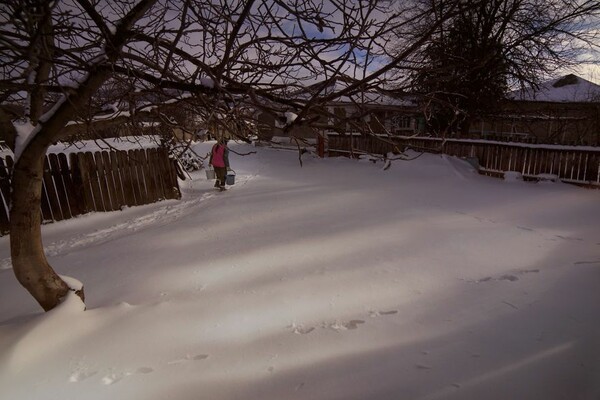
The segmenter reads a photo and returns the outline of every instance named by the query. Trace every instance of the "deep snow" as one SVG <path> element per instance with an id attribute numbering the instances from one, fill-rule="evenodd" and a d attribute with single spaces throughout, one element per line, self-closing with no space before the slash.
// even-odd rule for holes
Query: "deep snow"
<path id="1" fill-rule="evenodd" d="M 504 181 L 475 174 L 465 161 L 427 153 L 411 162 L 397 161 L 385 172 L 381 164 L 343 159 L 320 159 L 305 155 L 301 168 L 294 152 L 235 144 L 231 148 L 241 153 L 256 151 L 248 156 L 231 155 L 237 183 L 226 192 L 217 193 L 199 171 L 194 180 L 182 182 L 183 198 L 109 213 L 97 213 L 43 227 L 46 253 L 57 272 L 77 279 L 85 284 L 87 312 L 75 297 L 45 315 L 15 279 L 10 266 L 8 237 L 0 238 L 0 399 L 502 399 L 599 399 L 600 387 L 600 192 L 562 184 Z M 200 153 L 208 152 L 211 142 L 197 145 Z"/>

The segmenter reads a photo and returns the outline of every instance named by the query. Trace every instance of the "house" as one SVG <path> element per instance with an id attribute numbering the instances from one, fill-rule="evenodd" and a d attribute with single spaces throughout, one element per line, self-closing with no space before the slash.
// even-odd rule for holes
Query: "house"
<path id="1" fill-rule="evenodd" d="M 537 88 L 532 88 L 515 91 L 508 94 L 507 99 L 502 102 L 499 110 L 491 114 L 480 116 L 472 123 L 470 134 L 474 137 L 486 138 L 525 139 L 540 143 L 600 145 L 600 86 L 575 75 L 571 74 L 543 83 Z"/>
<path id="2" fill-rule="evenodd" d="M 309 126 L 303 125 L 295 127 L 287 128 L 289 120 L 284 113 L 279 117 L 267 112 L 261 112 L 256 115 L 257 128 L 260 138 L 266 138 L 288 136 L 307 139 L 319 136 L 333 136 L 342 134 L 355 135 L 365 134 L 387 136 L 413 134 L 419 127 L 419 116 L 418 99 L 414 96 L 384 90 L 377 88 L 357 88 L 347 92 L 345 91 L 353 81 L 338 78 L 331 81 L 310 86 L 297 95 L 299 101 L 309 101 L 313 96 L 327 97 L 335 93 L 345 93 L 333 97 L 323 104 L 313 108 L 308 118 L 313 120 Z M 287 115 L 293 115 L 293 110 L 289 110 Z"/>
<path id="3" fill-rule="evenodd" d="M 307 138 L 324 137 L 345 147 L 370 149 L 379 148 L 374 143 L 369 145 L 360 142 L 372 142 L 377 139 L 428 133 L 425 126 L 424 106 L 419 95 L 384 90 L 375 87 L 359 88 L 345 93 L 351 82 L 343 79 L 336 79 L 329 82 L 312 85 L 300 94 L 299 98 L 308 101 L 315 95 L 326 97 L 334 93 L 344 93 L 331 98 L 323 105 L 312 110 L 313 124 L 286 129 L 286 118 L 263 112 L 256 115 L 257 129 L 261 138 L 284 137 Z M 543 143 L 600 145 L 600 86 L 575 75 L 571 74 L 546 82 L 535 89 L 528 89 L 511 92 L 494 113 L 474 116 L 468 138 L 501 140 L 506 141 L 510 140 Z"/>

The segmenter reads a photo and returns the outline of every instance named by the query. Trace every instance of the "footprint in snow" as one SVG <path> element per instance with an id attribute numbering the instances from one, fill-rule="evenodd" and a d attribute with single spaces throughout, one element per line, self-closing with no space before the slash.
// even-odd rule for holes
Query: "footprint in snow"
<path id="1" fill-rule="evenodd" d="M 363 320 L 351 320 L 343 325 L 345 328 L 350 330 L 357 329 L 359 325 L 363 324 L 366 322 Z"/>
<path id="2" fill-rule="evenodd" d="M 521 270 L 516 273 L 521 274 L 525 274 L 534 273 L 538 273 L 541 271 L 538 269 L 530 269 L 528 270 Z"/>
<path id="3" fill-rule="evenodd" d="M 596 261 L 590 260 L 592 261 L 578 261 L 573 264 L 575 265 L 579 265 L 596 264 L 600 264 L 600 260 Z"/>
<path id="4" fill-rule="evenodd" d="M 396 310 L 390 310 L 388 311 L 371 311 L 369 312 L 369 316 L 373 318 L 381 316 L 385 316 L 394 315 L 398 313 L 398 311 Z"/>
<path id="5" fill-rule="evenodd" d="M 518 270 L 511 274 L 505 274 L 498 277 L 494 278 L 490 276 L 474 281 L 476 283 L 480 283 L 487 282 L 494 280 L 499 281 L 507 281 L 514 282 L 519 280 L 518 275 L 522 275 L 534 273 L 538 273 L 541 271 L 538 269 L 532 269 L 526 270 Z"/>
<path id="6" fill-rule="evenodd" d="M 509 281 L 513 282 L 519 280 L 517 276 L 509 274 L 505 274 L 497 278 L 490 277 L 486 277 L 475 281 L 475 283 L 481 283 L 488 282 L 493 280 L 500 281 Z"/>
<path id="7" fill-rule="evenodd" d="M 105 385 L 111 385 L 116 383 L 129 376 L 137 374 L 148 374 L 154 371 L 154 369 L 150 367 L 141 367 L 132 372 L 128 371 L 124 372 L 112 372 L 108 374 L 102 378 L 102 383 Z"/>
<path id="8" fill-rule="evenodd" d="M 118 382 L 124 378 L 126 374 L 122 373 L 110 373 L 102 378 L 102 383 L 105 385 L 111 385 Z"/>
<path id="9" fill-rule="evenodd" d="M 534 229 L 522 226 L 517 226 L 517 228 L 523 230 L 533 232 L 534 230 Z"/>
<path id="10" fill-rule="evenodd" d="M 348 330 L 353 330 L 357 329 L 360 325 L 365 324 L 365 320 L 354 319 L 349 321 L 343 322 L 338 321 L 330 322 L 326 322 L 322 323 L 321 328 L 325 329 L 329 329 L 333 330 L 337 332 Z M 285 328 L 291 329 L 294 334 L 304 335 L 312 332 L 317 328 L 313 327 L 305 327 L 304 325 L 293 323 Z M 392 310 L 388 311 L 372 311 L 368 314 L 372 317 L 391 315 L 397 314 L 399 312 L 396 310 Z"/>
<path id="11" fill-rule="evenodd" d="M 555 235 L 555 237 L 564 240 L 577 241 L 581 241 L 585 240 L 583 238 L 573 237 L 559 235 Z"/>
<path id="12" fill-rule="evenodd" d="M 180 359 L 174 360 L 167 362 L 168 365 L 174 365 L 184 363 L 190 361 L 195 361 L 204 360 L 208 358 L 210 356 L 207 354 L 200 354 L 192 356 L 187 354 L 184 358 Z"/>
<path id="13" fill-rule="evenodd" d="M 503 281 L 503 280 L 507 280 L 513 282 L 519 280 L 519 278 L 514 275 L 508 274 L 504 275 L 502 275 L 502 276 L 498 278 L 498 280 Z"/>
<path id="14" fill-rule="evenodd" d="M 363 320 L 350 320 L 352 321 L 344 322 L 339 322 L 337 321 L 332 323 L 328 323 L 324 324 L 324 328 L 328 328 L 338 332 L 340 331 L 349 330 L 353 330 L 357 329 L 359 325 L 363 324 L 366 322 Z"/>
<path id="15" fill-rule="evenodd" d="M 75 371 L 71 374 L 69 378 L 69 382 L 74 383 L 80 382 L 85 380 L 97 374 L 97 371 L 92 371 L 85 369 L 82 369 Z"/>
<path id="16" fill-rule="evenodd" d="M 308 334 L 315 330 L 315 328 L 313 327 L 306 327 L 301 324 L 297 325 L 294 323 L 287 327 L 293 330 L 291 331 L 295 334 L 303 335 Z"/>

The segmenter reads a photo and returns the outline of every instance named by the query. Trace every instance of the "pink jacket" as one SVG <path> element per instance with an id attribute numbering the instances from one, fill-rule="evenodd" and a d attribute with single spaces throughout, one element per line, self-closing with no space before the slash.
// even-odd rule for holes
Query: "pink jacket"
<path id="1" fill-rule="evenodd" d="M 220 144 L 216 144 L 212 149 L 212 154 L 210 163 L 214 166 L 217 167 L 228 167 L 226 151 L 227 151 L 226 147 Z"/>

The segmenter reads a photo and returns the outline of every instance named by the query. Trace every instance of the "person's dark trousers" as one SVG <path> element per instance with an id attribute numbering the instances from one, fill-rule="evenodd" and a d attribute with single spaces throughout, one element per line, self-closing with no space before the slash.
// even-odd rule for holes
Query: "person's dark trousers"
<path id="1" fill-rule="evenodd" d="M 227 169 L 226 167 L 214 167 L 215 172 L 216 176 L 217 179 L 215 183 L 215 187 L 217 187 L 224 188 L 225 186 L 226 179 Z"/>

